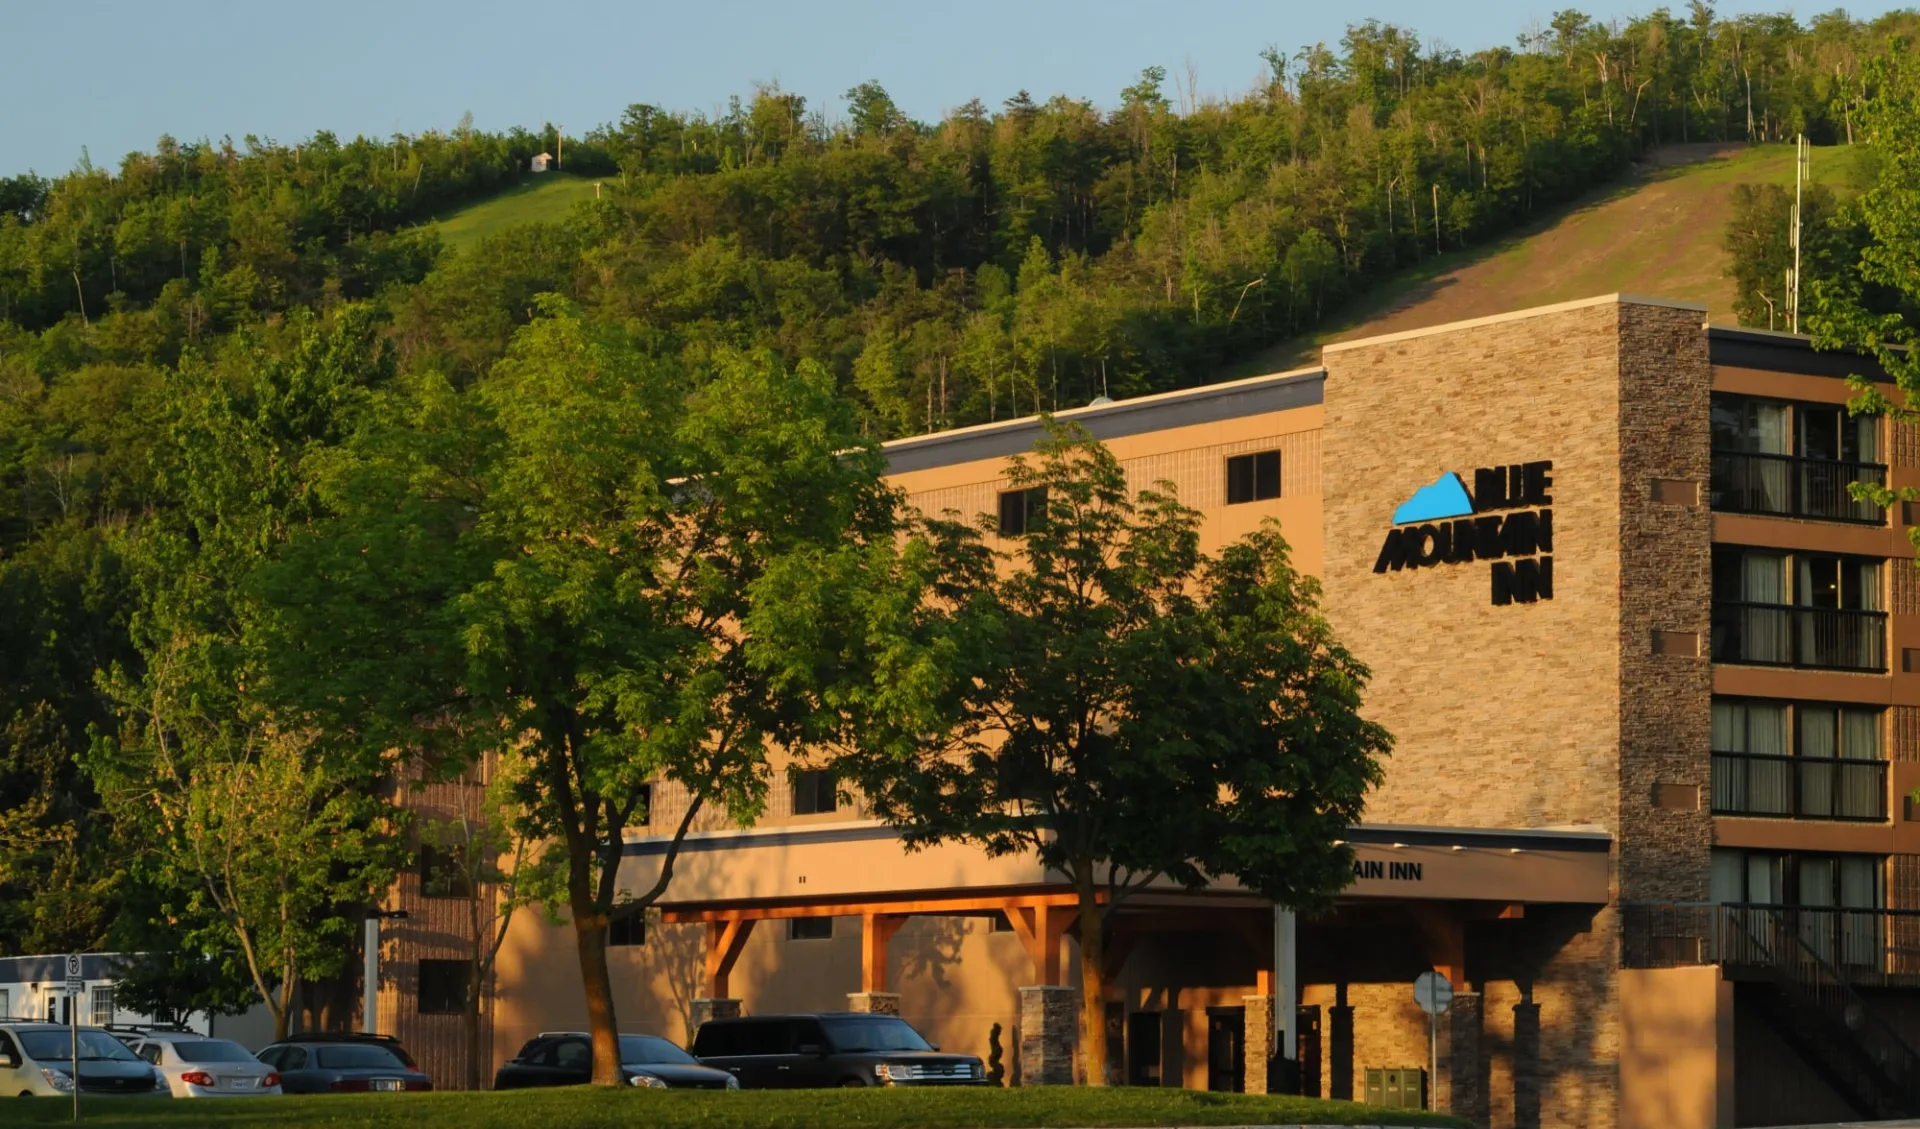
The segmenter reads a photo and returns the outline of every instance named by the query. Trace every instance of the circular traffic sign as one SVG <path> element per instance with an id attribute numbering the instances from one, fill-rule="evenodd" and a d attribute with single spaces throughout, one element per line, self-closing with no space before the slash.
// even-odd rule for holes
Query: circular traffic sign
<path id="1" fill-rule="evenodd" d="M 1446 1012 L 1452 1001 L 1454 990 L 1449 980 L 1438 972 L 1428 971 L 1419 975 L 1414 982 L 1414 996 L 1418 1005 L 1431 1016 Z"/>

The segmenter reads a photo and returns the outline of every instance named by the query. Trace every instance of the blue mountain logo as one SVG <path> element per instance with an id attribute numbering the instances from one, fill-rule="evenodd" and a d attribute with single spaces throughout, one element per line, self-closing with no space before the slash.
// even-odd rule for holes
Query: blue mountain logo
<path id="1" fill-rule="evenodd" d="M 1470 516 L 1475 512 L 1473 502 L 1458 473 L 1447 472 L 1431 484 L 1421 487 L 1404 503 L 1394 511 L 1393 521 L 1396 525 L 1428 522 L 1450 518 Z"/>

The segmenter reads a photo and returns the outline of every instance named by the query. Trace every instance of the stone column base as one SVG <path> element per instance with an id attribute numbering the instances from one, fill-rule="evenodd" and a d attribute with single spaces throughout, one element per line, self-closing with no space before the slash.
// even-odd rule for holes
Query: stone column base
<path id="1" fill-rule="evenodd" d="M 1445 1056 L 1442 1072 L 1445 1077 L 1447 1111 L 1478 1125 L 1488 1125 L 1489 1106 L 1483 1057 L 1483 996 L 1474 992 L 1458 992 L 1454 997 L 1448 1012 L 1441 1019 Z"/>
<path id="2" fill-rule="evenodd" d="M 899 993 L 862 993 L 849 993 L 847 996 L 849 1012 L 892 1015 L 899 1015 Z"/>
<path id="3" fill-rule="evenodd" d="M 1243 1063 L 1244 1092 L 1251 1094 L 1269 1094 L 1269 1077 L 1270 1061 L 1274 1053 L 1274 997 L 1262 995 L 1243 996 L 1244 1014 Z"/>
<path id="4" fill-rule="evenodd" d="M 698 1027 L 709 1020 L 738 1018 L 742 1015 L 743 1001 L 737 998 L 697 998 L 691 1001 L 690 1016 L 690 1026 L 697 1031 Z"/>
<path id="5" fill-rule="evenodd" d="M 1078 991 L 1068 986 L 1023 986 L 1018 989 L 1020 997 L 1019 1053 L 1022 1085 L 1073 1085 L 1075 1080 L 1075 1057 L 1078 1029 Z"/>

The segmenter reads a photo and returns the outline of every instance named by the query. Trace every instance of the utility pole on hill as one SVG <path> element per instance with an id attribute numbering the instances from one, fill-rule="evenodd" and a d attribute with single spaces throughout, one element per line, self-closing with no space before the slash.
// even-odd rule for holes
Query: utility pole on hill
<path id="1" fill-rule="evenodd" d="M 1796 141 L 1796 185 L 1791 217 L 1791 244 L 1793 259 L 1788 278 L 1788 317 L 1791 333 L 1799 333 L 1802 249 L 1802 201 L 1805 184 L 1810 178 L 1810 144 L 1803 133 Z"/>

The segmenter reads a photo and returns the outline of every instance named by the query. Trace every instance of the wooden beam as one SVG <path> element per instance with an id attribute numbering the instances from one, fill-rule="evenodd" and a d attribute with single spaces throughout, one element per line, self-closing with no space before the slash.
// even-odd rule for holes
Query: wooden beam
<path id="1" fill-rule="evenodd" d="M 705 969 L 707 994 L 709 998 L 718 999 L 728 998 L 728 982 L 730 974 L 754 927 L 756 921 L 746 919 L 708 923 Z"/>
<path id="2" fill-rule="evenodd" d="M 887 993 L 887 964 L 890 940 L 907 920 L 906 916 L 870 914 L 862 915 L 862 993 Z"/>
<path id="3" fill-rule="evenodd" d="M 1427 955 L 1434 970 L 1445 976 L 1457 991 L 1467 988 L 1465 974 L 1465 919 L 1453 907 L 1443 904 L 1413 904 L 1408 908 L 1423 938 Z"/>
<path id="4" fill-rule="evenodd" d="M 859 901 L 828 899 L 816 901 L 700 908 L 663 908 L 662 921 L 668 924 L 706 923 L 739 920 L 774 920 L 823 916 L 908 915 L 957 916 L 987 916 L 1014 906 L 1033 907 L 1043 905 L 1073 906 L 1078 897 L 1071 891 L 1056 893 L 997 895 L 973 893 L 949 898 L 914 896 L 893 900 L 867 898 Z"/>
<path id="5" fill-rule="evenodd" d="M 1063 984 L 1060 956 L 1062 938 L 1078 917 L 1077 909 L 1069 906 L 1043 904 L 1036 906 L 1009 906 L 1006 911 L 1007 918 L 1032 960 L 1037 984 L 1055 986 Z"/>

